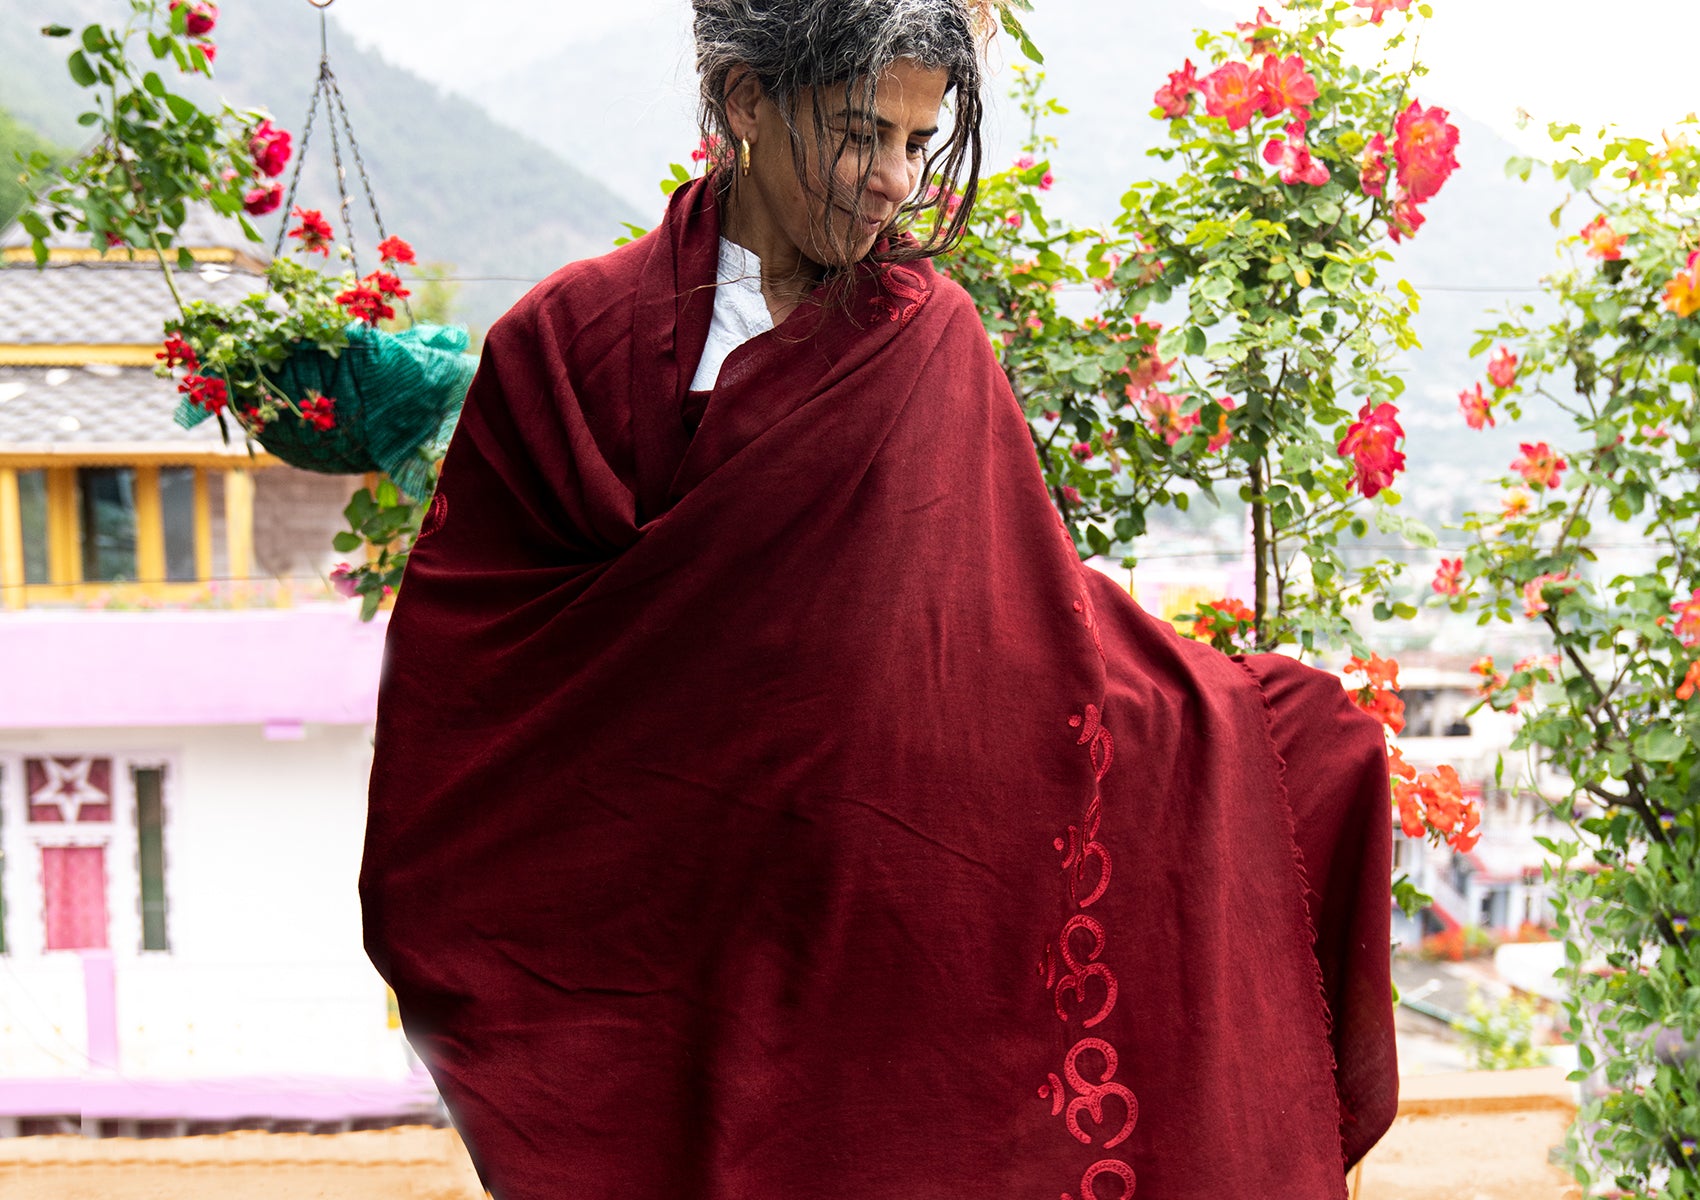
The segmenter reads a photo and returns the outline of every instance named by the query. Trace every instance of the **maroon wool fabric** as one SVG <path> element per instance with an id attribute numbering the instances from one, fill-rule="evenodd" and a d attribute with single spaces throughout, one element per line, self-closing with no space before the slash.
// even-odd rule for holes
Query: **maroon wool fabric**
<path id="1" fill-rule="evenodd" d="M 1396 1077 L 1388 963 L 1390 815 L 1382 734 L 1330 677 L 1282 658 L 1235 660 L 1179 637 L 1077 559 L 1046 494 L 1026 426 L 965 292 L 924 265 L 860 274 L 848 311 L 811 304 L 732 354 L 711 396 L 686 396 L 711 313 L 719 220 L 711 188 L 677 192 L 661 229 L 609 255 L 563 268 L 494 326 L 390 627 L 362 882 L 367 944 L 487 1183 L 500 1200 L 942 1200 L 967 1197 L 1331 1200 L 1395 1114 Z"/>

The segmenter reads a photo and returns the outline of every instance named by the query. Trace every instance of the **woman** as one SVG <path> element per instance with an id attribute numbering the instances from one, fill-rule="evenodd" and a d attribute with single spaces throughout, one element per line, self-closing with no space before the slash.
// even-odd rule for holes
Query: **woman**
<path id="1" fill-rule="evenodd" d="M 966 219 L 979 160 L 977 35 L 966 0 L 695 0 L 706 126 L 723 150 L 709 178 L 676 191 L 661 228 L 608 256 L 563 268 L 494 326 L 389 631 L 362 888 L 369 945 L 488 1185 L 498 1198 L 998 1198 L 1344 1197 L 1346 1171 L 1391 1123 L 1396 1088 L 1387 957 L 1390 826 L 1382 736 L 1330 677 L 1278 657 L 1232 660 L 1178 637 L 1078 560 L 1048 500 L 1023 420 L 968 297 L 926 262 Z M 935 177 L 966 202 L 927 244 L 896 233 Z"/>

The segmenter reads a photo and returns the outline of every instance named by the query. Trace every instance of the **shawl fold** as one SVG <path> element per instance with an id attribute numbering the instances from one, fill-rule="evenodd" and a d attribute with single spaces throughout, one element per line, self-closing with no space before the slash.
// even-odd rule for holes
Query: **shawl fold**
<path id="1" fill-rule="evenodd" d="M 561 269 L 493 326 L 389 628 L 361 886 L 367 945 L 488 1186 L 499 1199 L 908 1200 L 963 1197 L 1332 1200 L 1346 1195 L 1344 1174 L 1392 1122 L 1396 1083 L 1388 955 L 1391 824 L 1382 733 L 1331 677 L 1281 657 L 1231 659 L 1179 636 L 1078 560 L 1044 489 L 1026 424 L 966 293 L 924 264 L 859 270 L 843 303 L 819 296 L 730 356 L 712 393 L 686 396 L 711 313 L 718 233 L 714 189 L 699 182 L 676 192 L 662 227 L 615 252 Z"/>

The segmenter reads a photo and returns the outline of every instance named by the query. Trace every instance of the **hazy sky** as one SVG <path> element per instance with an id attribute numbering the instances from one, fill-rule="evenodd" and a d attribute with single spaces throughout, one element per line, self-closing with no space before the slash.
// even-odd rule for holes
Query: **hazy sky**
<path id="1" fill-rule="evenodd" d="M 1612 121 L 1649 136 L 1700 105 L 1700 77 L 1694 68 L 1700 48 L 1700 1 L 1676 0 L 1433 0 L 1434 19 L 1423 24 L 1421 55 L 1432 71 L 1426 90 L 1487 123 L 1516 143 L 1537 152 L 1547 143 L 1531 134 L 1518 134 L 1513 125 L 1516 107 L 1528 108 L 1541 122 L 1562 117 L 1590 126 Z M 475 6 L 463 0 L 335 0 L 334 15 L 364 42 L 379 45 L 387 58 L 440 83 L 451 83 L 475 61 L 474 76 L 488 78 L 495 62 L 519 65 L 602 34 L 637 15 L 676 10 L 682 23 L 689 0 L 497 0 Z M 1128 37 L 1162 9 L 1162 0 L 1128 0 Z M 1256 3 L 1204 0 L 1210 6 L 1240 19 L 1251 15 Z M 1066 7 L 1070 0 L 1037 0 L 1047 8 Z M 1142 96 L 1160 80 L 1138 83 Z"/>

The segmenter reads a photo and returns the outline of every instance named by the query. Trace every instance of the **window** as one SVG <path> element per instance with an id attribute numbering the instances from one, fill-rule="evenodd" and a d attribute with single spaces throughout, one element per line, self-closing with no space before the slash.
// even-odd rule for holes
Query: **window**
<path id="1" fill-rule="evenodd" d="M 39 752 L 30 756 L 0 754 L 0 885 L 5 889 L 0 948 L 9 955 L 103 949 L 128 957 L 140 953 L 172 951 L 167 873 L 172 802 L 170 764 L 159 755 L 113 755 Z"/>
<path id="2" fill-rule="evenodd" d="M 87 582 L 112 582 L 137 579 L 137 540 L 135 494 L 135 472 L 129 468 L 80 468 L 77 472 L 80 527 L 82 534 L 82 579 Z"/>
<path id="3" fill-rule="evenodd" d="M 165 560 L 166 580 L 172 582 L 189 582 L 197 579 L 195 543 L 195 471 L 191 468 L 164 468 L 158 473 Z"/>
<path id="4" fill-rule="evenodd" d="M 49 581 L 48 533 L 48 508 L 46 472 L 42 470 L 27 470 L 18 473 L 22 544 L 24 557 L 24 583 L 29 584 L 43 584 Z"/>
<path id="5" fill-rule="evenodd" d="M 170 950 L 166 923 L 167 909 L 164 881 L 163 820 L 163 768 L 136 768 L 132 775 L 135 796 L 138 849 L 139 900 L 143 950 Z"/>

